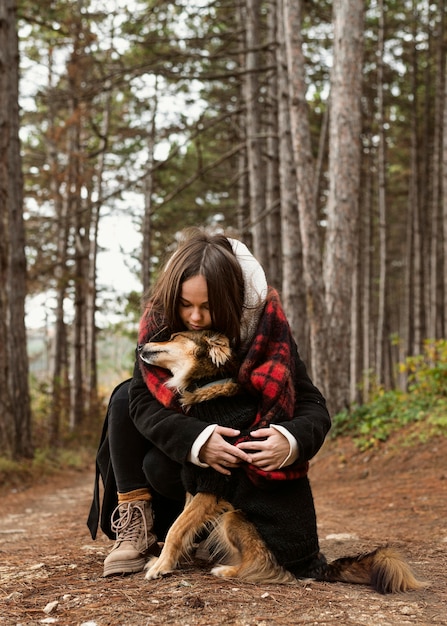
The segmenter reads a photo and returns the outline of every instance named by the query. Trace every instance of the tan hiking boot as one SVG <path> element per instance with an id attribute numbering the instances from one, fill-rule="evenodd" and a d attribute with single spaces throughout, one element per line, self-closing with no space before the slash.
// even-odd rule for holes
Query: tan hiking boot
<path id="1" fill-rule="evenodd" d="M 123 502 L 118 505 L 112 515 L 112 529 L 116 534 L 116 541 L 114 546 L 104 562 L 104 577 L 116 574 L 122 574 L 138 572 L 143 570 L 146 562 L 145 556 L 151 551 L 156 552 L 158 546 L 156 535 L 151 532 L 153 525 L 153 513 L 150 501 L 138 500 L 137 501 Z"/>

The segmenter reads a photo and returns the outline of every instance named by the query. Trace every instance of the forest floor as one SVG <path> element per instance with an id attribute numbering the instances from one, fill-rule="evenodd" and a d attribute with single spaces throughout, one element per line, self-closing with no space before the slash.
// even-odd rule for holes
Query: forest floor
<path id="1" fill-rule="evenodd" d="M 281 626 L 311 625 L 370 626 L 447 625 L 447 437 L 402 449 L 390 443 L 373 452 L 359 453 L 348 439 L 328 441 L 312 463 L 310 472 L 318 518 L 321 547 L 328 558 L 365 551 L 386 543 L 397 547 L 407 558 L 419 576 L 431 584 L 426 590 L 384 597 L 367 587 L 337 583 L 304 582 L 297 585 L 256 585 L 214 578 L 202 563 L 195 563 L 161 580 L 145 581 L 143 573 L 122 577 L 102 578 L 102 562 L 112 544 L 105 536 L 92 542 L 85 525 L 92 493 L 93 471 L 64 473 L 40 485 L 14 492 L 0 487 L 0 625 L 25 626 L 54 623 L 60 626 L 143 626 L 167 624 L 187 626 Z"/>

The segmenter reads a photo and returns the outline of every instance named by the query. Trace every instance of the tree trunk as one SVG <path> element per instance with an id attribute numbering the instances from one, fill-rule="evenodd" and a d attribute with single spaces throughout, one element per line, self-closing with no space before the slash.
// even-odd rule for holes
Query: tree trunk
<path id="1" fill-rule="evenodd" d="M 355 403 L 357 399 L 357 385 L 359 377 L 358 368 L 359 370 L 360 338 L 360 293 L 361 295 L 360 279 L 361 273 L 359 248 L 357 246 L 356 253 L 356 257 L 353 261 L 352 284 L 351 313 L 351 318 L 350 322 L 351 326 L 350 361 L 349 378 L 350 376 L 349 404 Z"/>
<path id="2" fill-rule="evenodd" d="M 292 136 L 290 120 L 289 89 L 285 40 L 283 9 L 283 0 L 277 0 L 277 32 L 276 63 L 278 70 L 278 84 L 277 88 L 278 100 L 279 171 L 279 178 L 281 205 L 282 277 L 282 301 L 294 336 L 298 344 L 301 356 L 306 363 L 309 359 L 308 332 L 306 306 L 306 296 L 304 284 L 302 280 L 302 251 L 297 202 L 297 186 L 292 143 Z"/>
<path id="3" fill-rule="evenodd" d="M 350 376 L 351 308 L 353 264 L 357 256 L 359 188 L 361 149 L 360 137 L 361 129 L 361 91 L 362 87 L 363 15 L 364 10 L 362 1 L 335 0 L 334 5 L 334 53 L 331 77 L 331 102 L 329 144 L 329 193 L 327 207 L 327 228 L 325 250 L 324 275 L 329 339 L 327 357 L 330 367 L 329 371 L 332 407 L 336 412 L 349 405 Z"/>
<path id="4" fill-rule="evenodd" d="M 372 150 L 372 142 L 369 136 L 367 144 L 369 148 L 364 169 L 364 182 L 361 206 L 362 206 L 360 229 L 360 250 L 359 250 L 361 269 L 361 274 L 360 278 L 361 286 L 362 318 L 362 342 L 361 347 L 362 361 L 362 400 L 366 403 L 369 399 L 372 362 L 371 348 L 373 344 L 373 331 L 374 325 L 371 318 L 372 280 L 372 252 L 373 248 L 372 241 L 372 185 L 373 171 L 371 154 Z"/>
<path id="5" fill-rule="evenodd" d="M 272 2 L 268 9 L 268 39 L 270 43 L 267 55 L 267 65 L 268 69 L 267 83 L 268 115 L 267 142 L 266 185 L 266 217 L 268 264 L 266 272 L 269 283 L 281 290 L 282 279 L 281 236 L 280 203 L 279 162 L 278 121 L 278 77 L 279 69 L 276 62 L 275 51 L 278 47 L 277 38 L 277 15 L 275 6 Z"/>
<path id="6" fill-rule="evenodd" d="M 245 148 L 239 150 L 236 157 L 237 161 L 237 172 L 236 176 L 237 194 L 237 205 L 236 220 L 237 230 L 242 241 L 251 249 L 253 249 L 253 241 L 249 226 L 250 220 L 250 206 L 248 174 L 247 153 L 246 117 L 244 111 L 240 110 L 236 114 L 237 142 Z M 241 70 L 245 67 L 245 12 L 241 2 L 235 15 L 237 23 L 237 29 L 241 34 L 238 58 L 238 64 Z M 238 98 L 239 102 L 243 103 L 245 95 L 245 83 L 242 81 L 238 81 Z"/>
<path id="7" fill-rule="evenodd" d="M 53 350 L 51 352 L 51 387 L 50 404 L 48 420 L 48 444 L 52 447 L 58 446 L 60 442 L 60 426 L 62 419 L 68 415 L 70 401 L 66 355 L 67 351 L 67 341 L 64 314 L 64 303 L 66 295 L 68 279 L 67 274 L 67 255 L 69 224 L 68 201 L 66 191 L 63 196 L 60 190 L 60 183 L 63 178 L 58 158 L 57 137 L 59 133 L 54 98 L 48 97 L 48 130 L 46 135 L 47 157 L 51 174 L 50 178 L 51 198 L 55 212 L 54 244 L 55 248 L 54 281 L 55 293 Z M 52 48 L 48 49 L 48 90 L 51 95 L 54 89 L 53 62 Z"/>
<path id="8" fill-rule="evenodd" d="M 386 183 L 385 128 L 383 90 L 383 66 L 384 44 L 384 13 L 383 0 L 379 0 L 378 8 L 379 14 L 377 65 L 377 104 L 378 146 L 378 161 L 377 165 L 378 175 L 378 209 L 379 217 L 378 221 L 379 235 L 379 273 L 378 296 L 378 308 L 376 346 L 376 374 L 379 383 L 384 383 L 388 388 L 389 382 L 385 376 L 385 363 L 384 354 L 386 347 L 385 325 L 387 301 L 387 266 L 388 262 L 387 243 L 387 218 L 386 195 Z"/>
<path id="9" fill-rule="evenodd" d="M 90 195 L 90 205 L 89 209 L 90 219 L 89 261 L 88 268 L 86 318 L 86 340 L 85 365 L 87 392 L 87 407 L 89 415 L 93 415 L 98 403 L 97 339 L 96 324 L 97 290 L 97 272 L 98 238 L 100 222 L 100 216 L 104 193 L 104 176 L 106 168 L 105 163 L 106 148 L 110 130 L 112 86 L 108 81 L 105 85 L 103 113 L 101 136 L 103 142 L 96 167 L 96 187 L 97 201 L 93 202 Z"/>
<path id="10" fill-rule="evenodd" d="M 245 79 L 245 91 L 244 95 L 246 114 L 248 175 L 249 180 L 250 213 L 251 229 L 253 240 L 253 253 L 263 266 L 268 267 L 267 232 L 265 214 L 265 169 L 262 155 L 263 149 L 263 142 L 261 136 L 261 115 L 259 99 L 259 87 L 258 74 L 260 67 L 260 41 L 259 37 L 260 29 L 260 14 L 261 4 L 256 0 L 246 0 L 246 42 L 245 65 L 246 72 Z"/>
<path id="11" fill-rule="evenodd" d="M 142 226 L 142 279 L 143 293 L 147 292 L 151 284 L 151 228 L 153 208 L 154 170 L 154 154 L 156 138 L 156 121 L 158 94 L 157 91 L 159 84 L 155 81 L 153 104 L 151 120 L 150 126 L 148 130 L 147 145 L 148 152 L 147 165 L 147 171 L 144 180 L 144 212 Z"/>
<path id="12" fill-rule="evenodd" d="M 8 202 L 10 218 L 9 225 L 10 250 L 9 279 L 8 283 L 9 309 L 8 349 L 10 368 L 10 396 L 14 412 L 15 432 L 13 453 L 15 458 L 32 457 L 33 451 L 31 436 L 31 411 L 28 378 L 29 372 L 27 351 L 23 348 L 27 345 L 25 322 L 26 274 L 25 239 L 25 230 L 23 216 L 23 183 L 19 133 L 19 56 L 15 0 L 9 0 L 10 25 L 8 38 L 10 83 L 9 94 L 10 140 L 8 157 L 9 163 L 9 191 Z"/>
<path id="13" fill-rule="evenodd" d="M 54 189 L 55 197 L 56 220 L 58 225 L 56 233 L 56 261 L 55 272 L 56 294 L 56 304 L 54 312 L 55 319 L 54 324 L 54 350 L 52 366 L 52 388 L 48 427 L 49 433 L 49 445 L 53 447 L 59 445 L 61 420 L 69 414 L 70 397 L 67 352 L 67 335 L 64 314 L 64 304 L 68 282 L 66 266 L 69 224 L 68 207 L 68 199 L 60 197 L 58 190 Z M 57 177 L 51 179 L 56 183 Z M 53 163 L 53 167 L 57 164 Z"/>
<path id="14" fill-rule="evenodd" d="M 10 258 L 9 251 L 9 214 L 8 207 L 9 191 L 10 117 L 9 104 L 11 85 L 10 77 L 11 67 L 9 61 L 9 33 L 12 26 L 9 8 L 10 1 L 0 0 L 0 387 L 2 391 L 0 395 L 0 453 L 7 456 L 12 455 L 14 435 L 14 415 L 9 391 L 8 342 L 8 323 L 9 313 L 8 292 L 7 288 L 8 282 Z"/>
<path id="15" fill-rule="evenodd" d="M 413 100 L 413 106 L 411 110 L 411 124 L 410 128 L 411 138 L 411 162 L 409 188 L 409 201 L 412 205 L 412 214 L 413 218 L 412 229 L 412 240 L 413 248 L 411 252 L 413 267 L 411 274 L 412 314 L 410 328 L 410 345 L 407 353 L 411 355 L 419 354 L 422 346 L 423 310 L 423 266 L 421 202 L 422 194 L 420 184 L 418 153 L 419 143 L 419 135 L 417 111 L 418 107 L 418 92 L 419 88 L 417 54 L 417 15 L 415 3 L 413 2 L 414 17 L 413 22 L 413 55 L 411 69 L 411 77 Z"/>
<path id="16" fill-rule="evenodd" d="M 82 12 L 84 0 L 77 0 L 77 13 L 74 18 L 73 27 L 72 52 L 68 63 L 69 97 L 70 116 L 69 120 L 67 149 L 69 162 L 68 171 L 68 184 L 69 210 L 74 219 L 74 320 L 72 329 L 73 353 L 73 379 L 70 424 L 71 431 L 83 424 L 85 415 L 86 399 L 86 383 L 85 368 L 87 291 L 90 220 L 86 210 L 81 187 L 85 186 L 82 153 L 82 130 L 84 116 L 82 102 L 82 71 L 81 60 L 85 54 L 84 47 L 85 35 L 82 31 Z"/>
<path id="17" fill-rule="evenodd" d="M 96 408 L 98 397 L 98 375 L 96 318 L 97 296 L 97 273 L 98 237 L 100 218 L 101 201 L 93 202 L 90 195 L 89 199 L 91 220 L 88 259 L 89 257 L 86 298 L 86 318 L 85 359 L 86 387 L 87 395 L 86 399 L 88 412 L 91 414 L 91 409 Z M 102 166 L 99 166 L 97 177 L 100 182 L 102 178 Z"/>
<path id="18" fill-rule="evenodd" d="M 305 65 L 302 47 L 301 25 L 301 1 L 284 0 L 284 12 L 283 17 L 288 71 L 290 116 L 293 141 L 293 151 L 296 173 L 299 220 L 303 257 L 303 274 L 306 292 L 306 305 L 310 336 L 310 370 L 314 380 L 324 393 L 328 392 L 326 341 L 326 317 L 324 299 L 324 285 L 322 275 L 322 255 L 314 186 L 314 167 L 312 154 L 308 107 L 306 100 Z"/>
<path id="19" fill-rule="evenodd" d="M 31 414 L 28 377 L 27 339 L 25 324 L 26 269 L 23 212 L 23 185 L 19 135 L 19 113 L 18 102 L 19 58 L 15 0 L 0 0 L 0 213 L 1 227 L 0 262 L 0 343 L 0 383 L 2 391 L 0 405 L 0 452 L 16 459 L 32 457 L 33 451 L 31 436 Z"/>
<path id="20" fill-rule="evenodd" d="M 445 62 L 444 22 L 445 4 L 444 0 L 440 0 L 437 19 L 437 28 L 435 33 L 436 49 L 436 65 L 434 90 L 435 94 L 433 150 L 431 157 L 431 178 L 430 243 L 429 247 L 430 273 L 429 289 L 430 293 L 430 303 L 427 321 L 427 333 L 429 338 L 438 338 L 443 336 L 442 309 L 443 288 L 442 273 L 442 242 L 441 237 L 442 233 L 441 212 L 441 174 L 443 122 L 443 102 L 444 96 Z"/>
<path id="21" fill-rule="evenodd" d="M 442 215 L 443 227 L 442 231 L 443 235 L 443 270 L 444 282 L 443 305 L 443 331 L 444 337 L 447 333 L 447 64 L 445 70 L 444 87 L 443 116 L 442 157 Z"/>

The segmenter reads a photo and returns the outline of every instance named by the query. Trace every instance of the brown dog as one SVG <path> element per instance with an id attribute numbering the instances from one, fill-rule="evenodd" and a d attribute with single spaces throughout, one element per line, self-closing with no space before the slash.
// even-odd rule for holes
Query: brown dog
<path id="1" fill-rule="evenodd" d="M 225 564 L 216 565 L 210 572 L 216 576 L 237 578 L 253 583 L 297 583 L 297 578 L 278 564 L 273 554 L 269 551 L 254 525 L 218 493 L 199 492 L 194 496 L 187 492 L 184 510 L 170 528 L 159 558 L 151 560 L 147 565 L 146 579 L 156 579 L 171 572 L 178 567 L 182 559 L 191 555 L 195 540 L 203 530 L 211 531 L 209 541 L 217 553 L 225 556 Z M 167 369 L 173 374 L 167 385 L 178 390 L 183 406 L 194 411 L 194 407 L 204 402 L 237 394 L 240 390 L 233 377 L 238 370 L 228 340 L 224 335 L 211 331 L 188 331 L 173 334 L 168 342 L 150 342 L 140 348 L 140 356 L 144 362 Z M 323 565 L 316 576 L 318 580 L 368 584 L 381 593 L 390 593 L 417 589 L 425 585 L 416 579 L 408 564 L 392 548 L 382 547 L 370 553 L 352 557 L 345 557 Z M 197 380 L 207 381 L 204 386 L 194 386 Z M 240 428 L 249 428 L 250 424 L 245 422 Z M 204 471 L 197 467 L 197 472 Z"/>

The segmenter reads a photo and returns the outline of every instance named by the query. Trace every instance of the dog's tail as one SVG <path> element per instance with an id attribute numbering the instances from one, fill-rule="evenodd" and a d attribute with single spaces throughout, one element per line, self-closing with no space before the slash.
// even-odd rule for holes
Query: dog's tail
<path id="1" fill-rule="evenodd" d="M 345 557 L 337 559 L 328 564 L 317 573 L 315 577 L 319 580 L 331 582 L 342 582 L 364 584 L 369 584 L 378 592 L 384 594 L 410 591 L 426 587 L 427 583 L 418 580 L 409 565 L 394 549 L 387 547 L 382 547 L 371 552 L 352 557 Z"/>

